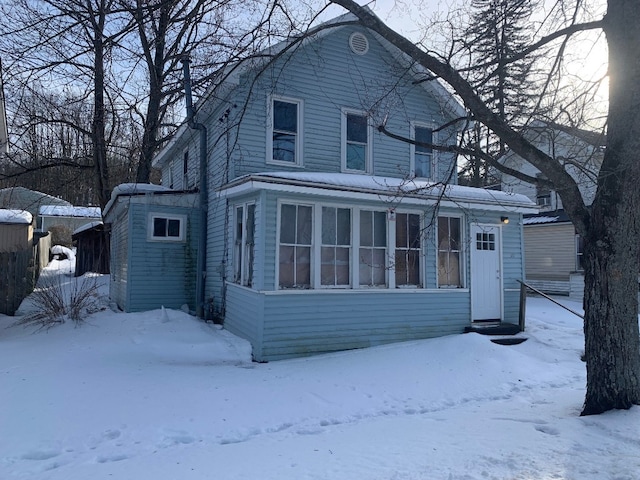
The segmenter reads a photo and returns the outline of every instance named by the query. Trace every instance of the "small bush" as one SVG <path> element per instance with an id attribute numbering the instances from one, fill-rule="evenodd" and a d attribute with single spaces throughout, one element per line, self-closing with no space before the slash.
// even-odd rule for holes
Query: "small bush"
<path id="1" fill-rule="evenodd" d="M 44 280 L 41 285 L 36 288 L 30 297 L 35 310 L 19 319 L 14 325 L 37 326 L 41 329 L 48 329 L 56 325 L 62 324 L 69 320 L 78 325 L 82 324 L 87 316 L 99 310 L 97 280 L 90 278 L 83 278 L 81 282 L 72 279 L 65 285 L 59 276 L 48 281 Z"/>

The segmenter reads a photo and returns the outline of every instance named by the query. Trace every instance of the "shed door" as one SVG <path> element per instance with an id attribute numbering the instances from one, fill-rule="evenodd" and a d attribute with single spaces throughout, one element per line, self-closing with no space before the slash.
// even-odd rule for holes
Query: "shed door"
<path id="1" fill-rule="evenodd" d="M 473 321 L 483 321 L 500 320 L 502 309 L 501 301 L 502 297 L 502 284 L 500 234 L 500 227 L 496 225 L 489 225 L 471 224 L 471 282 L 472 316 Z"/>

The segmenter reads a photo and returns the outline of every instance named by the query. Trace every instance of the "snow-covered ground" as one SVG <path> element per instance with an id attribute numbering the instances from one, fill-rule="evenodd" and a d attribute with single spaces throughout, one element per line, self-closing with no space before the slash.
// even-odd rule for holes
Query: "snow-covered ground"
<path id="1" fill-rule="evenodd" d="M 134 314 L 116 313 L 108 309 L 91 315 L 83 326 L 75 327 L 72 322 L 34 334 L 34 328 L 8 327 L 17 318 L 0 315 L 0 479 L 119 480 L 246 479 L 250 480 L 327 479 L 335 480 L 530 479 L 621 480 L 640 479 L 640 408 L 580 418 L 585 386 L 585 368 L 580 359 L 583 342 L 580 319 L 545 300 L 531 297 L 527 305 L 527 341 L 517 346 L 500 346 L 475 333 L 264 364 L 251 363 L 249 344 L 218 327 L 204 323 L 178 310 L 159 310 Z M 68 275 L 69 261 L 54 261 L 47 271 L 67 284 L 76 281 Z M 106 295 L 108 276 L 95 276 Z M 566 301 L 575 310 L 581 305 Z"/>

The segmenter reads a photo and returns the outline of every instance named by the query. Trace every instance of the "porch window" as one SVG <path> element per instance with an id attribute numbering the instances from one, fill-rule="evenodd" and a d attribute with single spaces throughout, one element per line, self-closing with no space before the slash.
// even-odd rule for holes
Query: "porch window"
<path id="1" fill-rule="evenodd" d="M 301 165 L 301 143 L 300 139 L 301 127 L 301 101 L 292 99 L 278 98 L 273 98 L 271 108 L 271 129 L 269 141 L 270 149 L 268 153 L 271 162 L 276 163 Z"/>
<path id="2" fill-rule="evenodd" d="M 420 125 L 412 125 L 412 138 L 417 142 L 421 143 L 421 145 L 411 145 L 411 158 L 412 162 L 411 169 L 413 176 L 420 178 L 432 178 L 434 165 L 433 162 L 433 151 L 431 147 L 424 144 L 434 144 L 434 133 L 431 127 Z"/>
<path id="3" fill-rule="evenodd" d="M 397 286 L 421 286 L 420 272 L 421 244 L 421 236 L 420 215 L 416 214 L 400 213 L 396 213 L 396 238 L 395 261 L 395 281 Z"/>
<path id="4" fill-rule="evenodd" d="M 370 128 L 367 116 L 362 113 L 343 111 L 342 123 L 343 151 L 342 167 L 344 171 L 367 173 L 371 170 L 371 146 L 370 142 L 371 136 Z"/>
<path id="5" fill-rule="evenodd" d="M 350 286 L 350 280 L 351 248 L 351 210 L 346 208 L 322 207 L 322 235 L 321 258 L 321 267 L 320 271 L 321 279 L 321 285 L 326 286 Z"/>
<path id="6" fill-rule="evenodd" d="M 235 215 L 234 270 L 234 282 L 248 287 L 252 286 L 254 263 L 255 212 L 255 204 L 246 204 L 236 207 Z"/>
<path id="7" fill-rule="evenodd" d="M 312 235 L 312 206 L 282 204 L 280 212 L 279 269 L 279 288 L 311 288 L 311 257 Z"/>
<path id="8" fill-rule="evenodd" d="M 151 214 L 149 218 L 148 239 L 156 241 L 169 241 L 180 242 L 185 240 L 185 232 L 186 216 L 173 216 L 175 215 L 168 216 L 160 214 Z"/>
<path id="9" fill-rule="evenodd" d="M 359 284 L 362 286 L 387 286 L 386 276 L 387 237 L 386 212 L 362 210 L 360 213 L 360 237 L 359 260 Z"/>
<path id="10" fill-rule="evenodd" d="M 456 217 L 450 217 L 442 216 L 438 218 L 438 286 L 441 288 L 462 288 L 461 255 L 461 219 Z M 479 245 L 488 249 L 492 246 L 489 238 L 478 238 Z"/>

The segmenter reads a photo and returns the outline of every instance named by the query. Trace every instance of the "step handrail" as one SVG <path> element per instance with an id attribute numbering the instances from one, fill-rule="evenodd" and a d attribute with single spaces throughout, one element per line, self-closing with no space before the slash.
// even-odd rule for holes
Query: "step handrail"
<path id="1" fill-rule="evenodd" d="M 521 284 L 520 295 L 520 305 L 519 324 L 521 331 L 524 331 L 525 324 L 526 302 L 526 289 L 528 288 L 534 292 L 549 300 L 555 304 L 579 317 L 584 320 L 584 316 L 581 314 L 567 307 L 554 299 L 548 295 L 533 287 L 520 280 L 516 280 Z"/>

